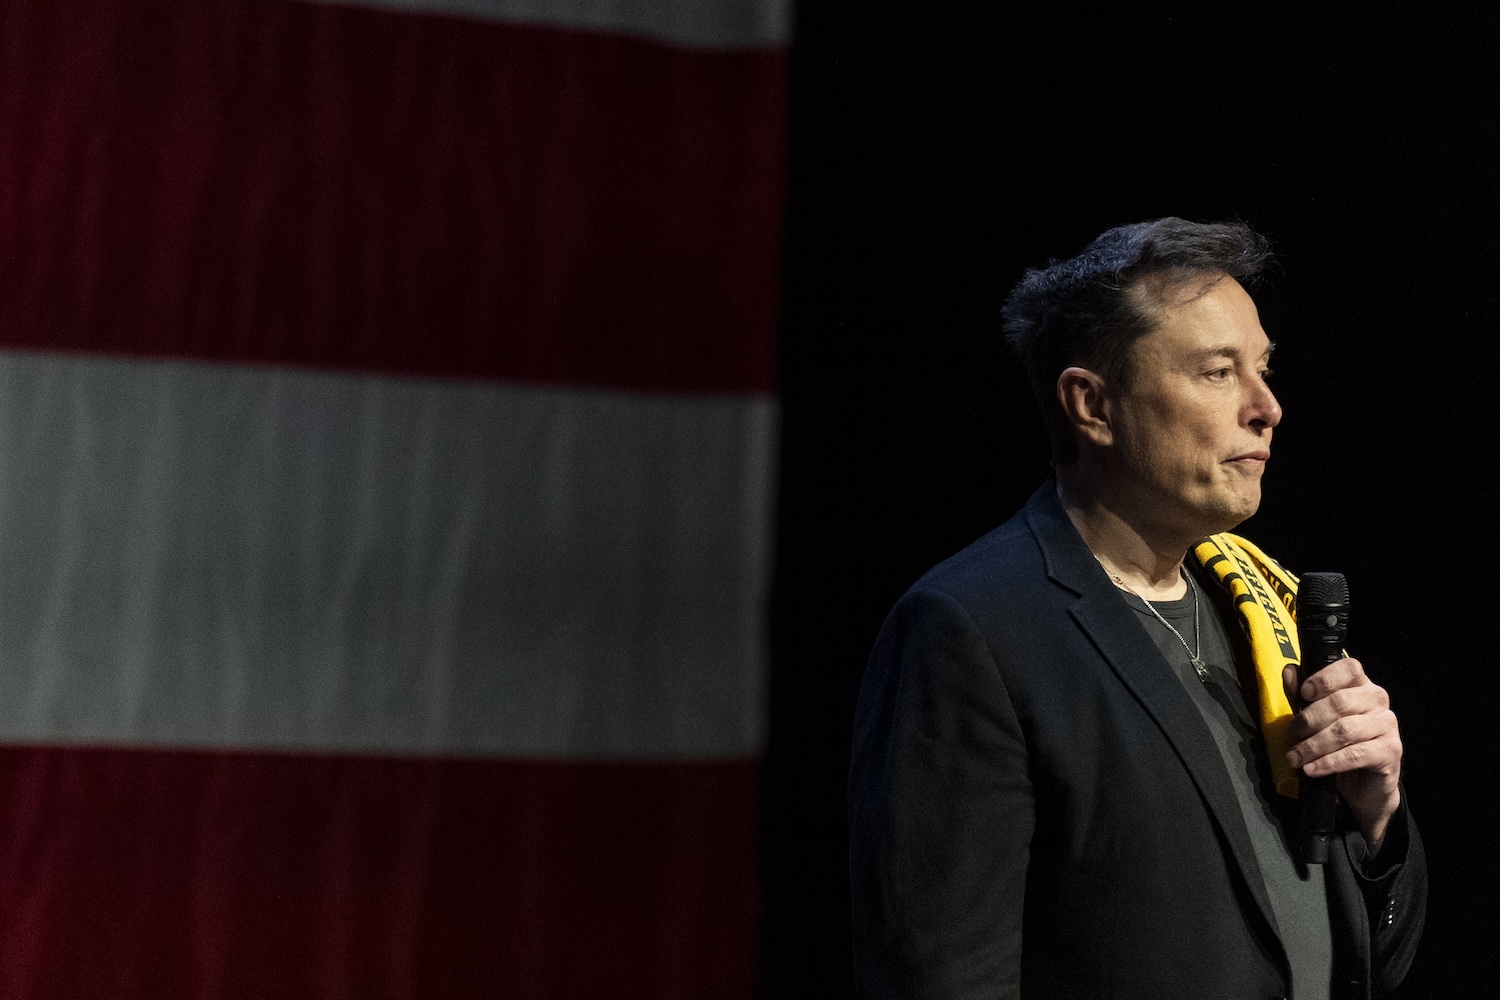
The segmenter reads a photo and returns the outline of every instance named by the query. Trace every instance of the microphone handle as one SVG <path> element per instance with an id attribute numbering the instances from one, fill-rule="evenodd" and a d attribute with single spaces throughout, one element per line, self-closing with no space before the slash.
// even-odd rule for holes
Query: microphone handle
<path id="1" fill-rule="evenodd" d="M 1338 800 L 1334 776 L 1313 778 L 1304 775 L 1300 777 L 1298 857 L 1304 864 L 1326 864 L 1334 832 Z M 1343 657 L 1347 636 L 1347 602 L 1335 605 L 1320 604 L 1305 608 L 1299 606 L 1298 627 L 1301 661 L 1298 674 L 1299 685 L 1319 669 Z"/>

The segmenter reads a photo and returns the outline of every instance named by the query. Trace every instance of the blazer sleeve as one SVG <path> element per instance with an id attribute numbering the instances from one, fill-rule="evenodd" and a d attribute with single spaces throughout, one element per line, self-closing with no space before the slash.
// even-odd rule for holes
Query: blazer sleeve
<path id="1" fill-rule="evenodd" d="M 1403 787 L 1401 803 L 1389 826 L 1385 846 L 1378 858 L 1369 860 L 1363 836 L 1354 831 L 1344 833 L 1344 844 L 1368 921 L 1370 958 L 1370 987 L 1373 996 L 1381 996 L 1395 989 L 1405 977 L 1413 960 L 1424 924 L 1428 884 L 1424 847 L 1407 805 L 1407 794 Z"/>
<path id="2" fill-rule="evenodd" d="M 1034 810 L 1025 738 L 989 643 L 956 600 L 931 588 L 910 591 L 888 617 L 869 662 L 856 714 L 848 803 L 855 970 L 858 995 L 865 998 L 943 998 L 947 1000 L 1017 998 L 1019 991 L 1023 904 Z"/>

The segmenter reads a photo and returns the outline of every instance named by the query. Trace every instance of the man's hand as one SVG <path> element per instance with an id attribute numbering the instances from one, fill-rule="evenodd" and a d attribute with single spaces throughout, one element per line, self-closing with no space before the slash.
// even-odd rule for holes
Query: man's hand
<path id="1" fill-rule="evenodd" d="M 1400 803 L 1399 778 L 1403 749 L 1396 717 L 1389 707 L 1388 693 L 1369 679 L 1358 661 L 1347 657 L 1326 666 L 1307 679 L 1298 690 L 1295 669 L 1288 667 L 1282 676 L 1292 706 L 1304 705 L 1290 723 L 1290 738 L 1295 742 L 1286 756 L 1293 767 L 1301 767 L 1310 778 L 1336 774 L 1338 792 L 1357 820 L 1372 858 L 1378 853 L 1383 843 L 1388 822 Z"/>

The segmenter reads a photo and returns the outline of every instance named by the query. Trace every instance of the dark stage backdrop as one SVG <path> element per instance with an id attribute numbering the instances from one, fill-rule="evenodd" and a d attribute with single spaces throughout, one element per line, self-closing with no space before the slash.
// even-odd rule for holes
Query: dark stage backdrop
<path id="1" fill-rule="evenodd" d="M 1497 328 L 1500 19 L 1478 6 L 1332 2 L 1284 11 L 1226 2 L 1186 6 L 1172 18 L 993 3 L 983 11 L 804 2 L 793 51 L 786 299 L 781 380 L 784 420 L 779 555 L 773 601 L 773 674 L 763 838 L 766 871 L 763 995 L 839 997 L 851 994 L 843 795 L 852 708 L 866 655 L 886 610 L 922 571 L 1007 517 L 1047 474 L 1039 418 L 996 329 L 999 304 L 1024 267 L 1073 253 L 1105 226 L 1169 214 L 1204 220 L 1241 217 L 1276 240 L 1284 270 L 1259 296 L 1264 324 L 1278 345 L 1275 384 L 1286 412 L 1267 477 L 1265 506 L 1243 530 L 1292 569 L 1344 571 L 1355 602 L 1352 649 L 1390 690 L 1404 730 L 1408 790 L 1430 848 L 1433 888 L 1426 940 L 1405 997 L 1481 996 L 1496 981 L 1500 886 L 1491 838 L 1497 822 L 1495 641 Z"/>

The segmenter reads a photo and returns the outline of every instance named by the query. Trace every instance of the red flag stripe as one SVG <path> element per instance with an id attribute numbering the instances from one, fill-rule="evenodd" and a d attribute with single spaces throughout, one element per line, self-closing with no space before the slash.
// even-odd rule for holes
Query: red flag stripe
<path id="1" fill-rule="evenodd" d="M 621 36 L 277 0 L 27 0 L 0 13 L 0 310 L 0 345 L 684 392 L 772 393 L 782 181 L 785 52 L 688 51 Z"/>
<path id="2" fill-rule="evenodd" d="M 753 763 L 606 765 L 9 748 L 0 750 L 0 901 L 0 995 L 41 1000 L 87 997 L 469 998 L 612 997 L 750 997 L 757 899 L 753 816 L 757 767 Z"/>

